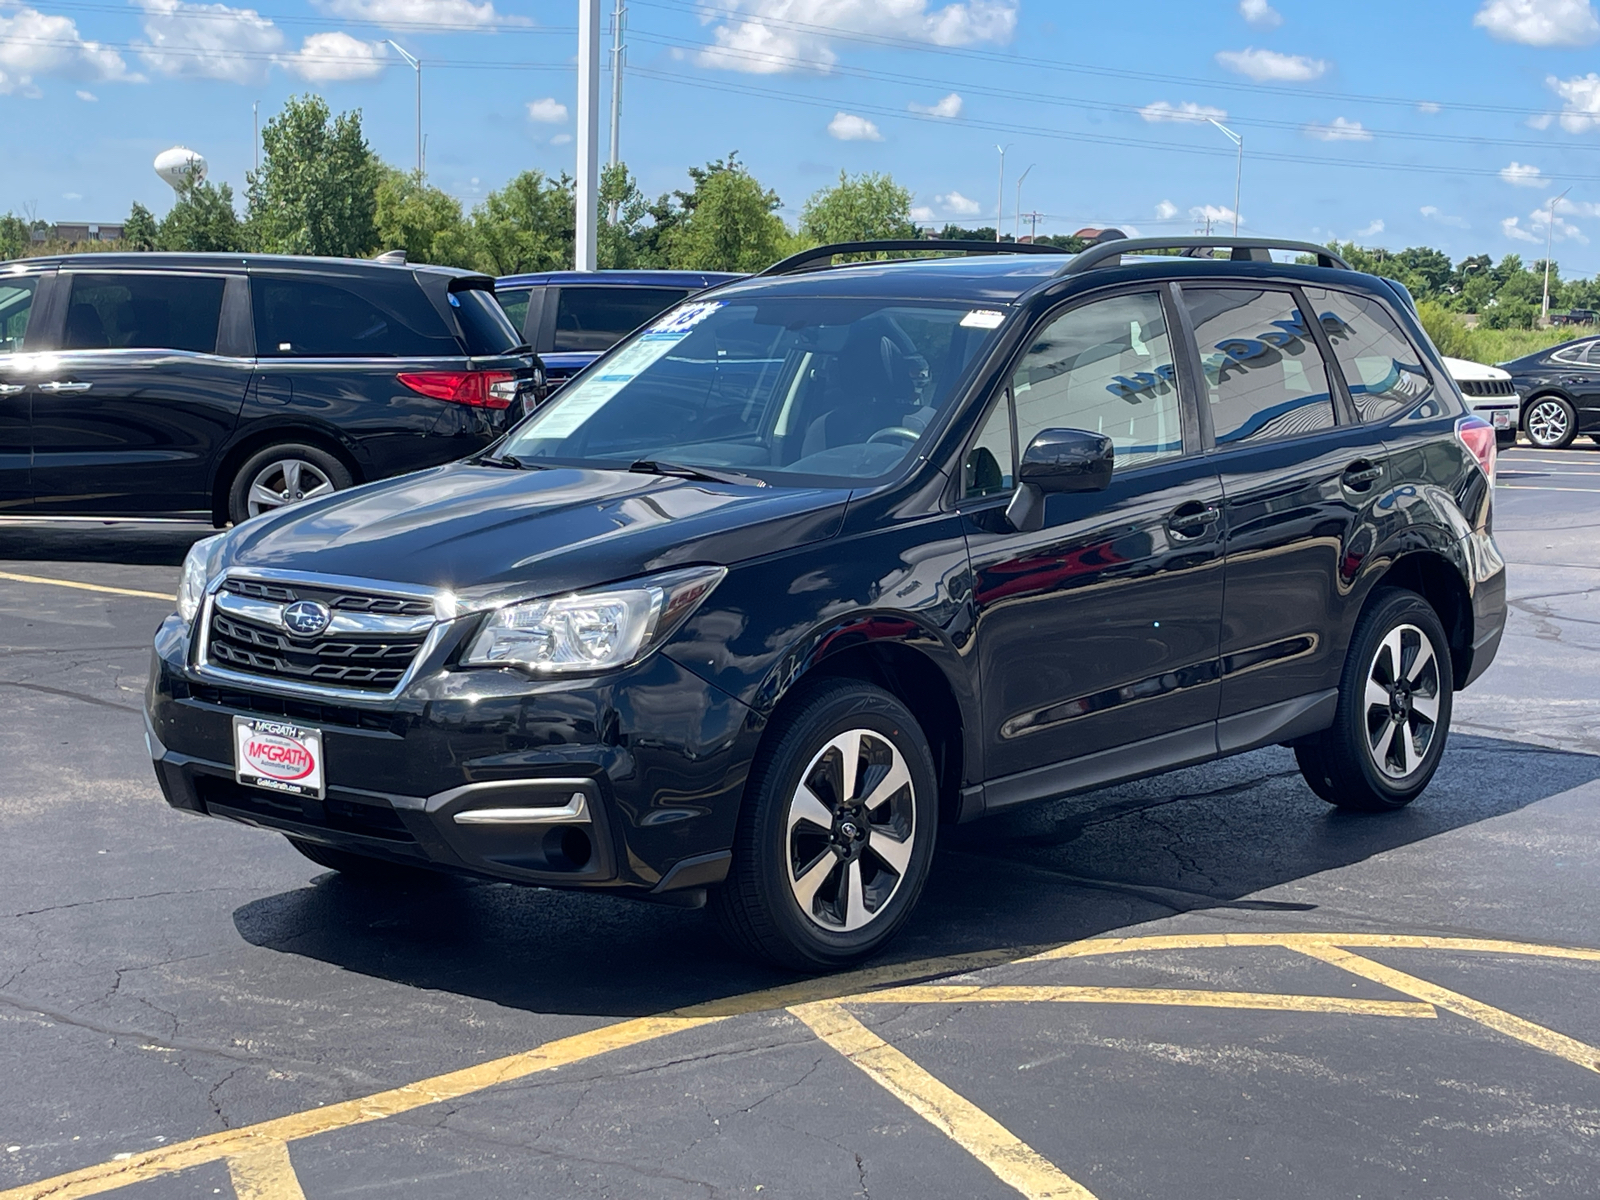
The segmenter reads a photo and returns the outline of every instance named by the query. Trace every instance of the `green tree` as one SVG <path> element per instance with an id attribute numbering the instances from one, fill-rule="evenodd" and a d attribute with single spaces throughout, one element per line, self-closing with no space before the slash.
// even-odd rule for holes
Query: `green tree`
<path id="1" fill-rule="evenodd" d="M 841 170 L 837 185 L 819 190 L 805 202 L 799 222 L 799 232 L 802 237 L 819 244 L 884 239 L 912 239 L 919 236 L 919 230 L 910 216 L 911 191 L 897 184 L 889 175 L 870 172 L 851 177 Z"/>
<path id="2" fill-rule="evenodd" d="M 155 232 L 154 248 L 169 251 L 215 252 L 239 251 L 244 247 L 243 228 L 234 209 L 232 189 L 227 183 L 216 185 L 201 181 L 192 173 L 178 188 L 178 198 Z"/>
<path id="3" fill-rule="evenodd" d="M 553 181 L 536 169 L 520 173 L 498 191 L 492 193 L 473 211 L 471 238 L 477 268 L 497 276 L 533 271 L 571 268 L 574 261 L 575 229 L 575 206 L 573 182 L 566 174 Z"/>
<path id="4" fill-rule="evenodd" d="M 418 180 L 416 174 L 385 167 L 376 191 L 374 220 L 378 248 L 405 250 L 409 262 L 464 267 L 472 265 L 474 249 L 459 201 L 440 189 Z"/>
<path id="5" fill-rule="evenodd" d="M 364 139 L 359 109 L 333 117 L 326 102 L 319 95 L 291 96 L 280 113 L 265 124 L 262 137 L 264 160 L 260 171 L 248 174 L 248 229 L 254 248 L 266 252 L 356 257 L 368 254 L 375 244 L 376 191 L 382 167 Z"/>
<path id="6" fill-rule="evenodd" d="M 604 167 L 601 175 L 599 201 L 602 218 L 598 228 L 598 260 L 601 269 L 624 269 L 661 266 L 665 263 L 658 246 L 651 205 L 624 163 Z M 614 206 L 616 214 L 615 221 L 609 216 Z"/>
<path id="7" fill-rule="evenodd" d="M 0 261 L 22 258 L 31 246 L 31 232 L 27 221 L 13 213 L 9 212 L 0 217 Z"/>
<path id="8" fill-rule="evenodd" d="M 996 241 L 996 229 L 992 227 L 967 228 L 953 223 L 947 223 L 938 234 L 940 240 L 979 241 L 992 242 Z"/>
<path id="9" fill-rule="evenodd" d="M 790 234 L 775 211 L 782 204 L 777 192 L 764 188 L 732 153 L 727 160 L 708 164 L 706 168 L 691 168 L 689 173 L 696 186 L 691 193 L 676 193 L 683 215 L 670 231 L 668 246 L 670 266 L 687 269 L 754 272 L 774 263 L 789 248 Z"/>
<path id="10" fill-rule="evenodd" d="M 159 232 L 158 224 L 152 212 L 139 202 L 134 201 L 130 213 L 124 225 L 123 239 L 128 249 L 138 251 L 150 251 L 156 249 Z"/>

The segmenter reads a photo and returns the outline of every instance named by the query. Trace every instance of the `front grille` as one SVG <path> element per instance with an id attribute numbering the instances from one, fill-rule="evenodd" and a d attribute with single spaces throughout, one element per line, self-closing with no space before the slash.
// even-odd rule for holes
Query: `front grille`
<path id="1" fill-rule="evenodd" d="M 1466 380 L 1458 382 L 1465 395 L 1477 397 L 1510 397 L 1516 395 L 1513 383 L 1509 380 Z"/>
<path id="2" fill-rule="evenodd" d="M 424 644 L 428 631 L 416 628 L 419 619 L 434 615 L 431 600 L 292 583 L 228 578 L 219 590 L 242 599 L 232 602 L 220 594 L 212 608 L 207 632 L 206 659 L 211 665 L 265 679 L 380 693 L 389 692 L 400 683 Z M 277 618 L 283 606 L 304 600 L 318 601 L 338 615 L 360 618 L 361 630 L 329 630 L 312 638 L 298 637 L 282 627 Z"/>
<path id="3" fill-rule="evenodd" d="M 340 726 L 401 735 L 404 731 L 404 719 L 400 715 L 351 707 L 200 684 L 176 682 L 174 686 L 180 697 L 184 694 L 195 701 L 233 712 L 269 716 L 319 727 Z"/>

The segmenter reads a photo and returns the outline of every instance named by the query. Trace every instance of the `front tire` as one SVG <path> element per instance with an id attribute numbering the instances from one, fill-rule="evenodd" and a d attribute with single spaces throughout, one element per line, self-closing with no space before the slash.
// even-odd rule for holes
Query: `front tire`
<path id="1" fill-rule="evenodd" d="M 1571 405 L 1560 396 L 1541 396 L 1530 402 L 1523 415 L 1521 427 L 1533 446 L 1545 449 L 1564 449 L 1573 441 L 1576 431 L 1576 415 Z"/>
<path id="2" fill-rule="evenodd" d="M 814 972 L 844 968 L 876 953 L 895 935 L 914 907 L 931 865 L 938 820 L 937 782 L 928 742 L 909 709 L 889 692 L 855 680 L 835 680 L 817 686 L 777 717 L 747 783 L 730 876 L 712 897 L 712 907 L 725 936 L 741 950 L 787 968 Z"/>
<path id="3" fill-rule="evenodd" d="M 302 443 L 282 443 L 265 448 L 252 455 L 238 470 L 230 487 L 227 514 L 234 524 L 302 500 L 314 499 L 350 487 L 354 481 L 351 472 L 339 459 L 319 447 Z"/>
<path id="4" fill-rule="evenodd" d="M 1318 796 L 1340 808 L 1380 813 L 1401 808 L 1421 794 L 1433 777 L 1446 747 L 1452 704 L 1452 668 L 1448 641 L 1434 609 L 1419 595 L 1399 588 L 1380 591 L 1358 624 L 1347 656 L 1333 727 L 1296 746 L 1296 756 L 1306 782 Z"/>

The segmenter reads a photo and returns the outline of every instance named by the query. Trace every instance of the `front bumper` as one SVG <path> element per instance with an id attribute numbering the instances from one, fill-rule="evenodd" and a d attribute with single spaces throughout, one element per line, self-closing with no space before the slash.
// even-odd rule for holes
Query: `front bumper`
<path id="1" fill-rule="evenodd" d="M 726 870 L 746 773 L 761 727 L 753 711 L 660 653 L 627 670 L 596 678 L 534 681 L 516 671 L 436 671 L 415 677 L 395 699 L 317 699 L 282 694 L 271 686 L 218 681 L 191 668 L 189 628 L 174 614 L 158 631 L 146 702 L 147 736 L 157 777 L 169 805 L 395 861 L 526 883 L 645 892 L 669 892 L 719 882 Z M 273 717 L 322 730 L 326 799 L 303 799 L 242 785 L 234 779 L 232 719 L 235 715 Z"/>

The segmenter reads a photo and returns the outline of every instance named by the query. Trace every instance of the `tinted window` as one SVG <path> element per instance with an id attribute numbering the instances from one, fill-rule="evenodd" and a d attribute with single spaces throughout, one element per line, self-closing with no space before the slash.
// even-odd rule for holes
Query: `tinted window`
<path id="1" fill-rule="evenodd" d="M 1335 416 L 1325 369 L 1305 319 L 1290 294 L 1268 289 L 1183 289 L 1184 298 L 1194 321 L 1216 443 L 1221 446 L 1295 436 L 1334 426 Z"/>
<path id="2" fill-rule="evenodd" d="M 1155 293 L 1139 293 L 1100 301 L 1072 310 L 1049 322 L 1037 333 L 1012 378 L 1019 449 L 1025 449 L 1033 437 L 1046 428 L 1082 429 L 1112 438 L 1117 470 L 1182 454 L 1182 433 L 1171 346 L 1161 302 Z"/>
<path id="3" fill-rule="evenodd" d="M 1006 493 L 1012 489 L 1014 464 L 1010 407 L 1003 397 L 995 404 L 967 455 L 963 467 L 962 494 L 965 499 Z"/>
<path id="4" fill-rule="evenodd" d="M 668 308 L 684 299 L 689 292 L 680 288 L 629 288 L 609 286 L 605 287 L 564 287 L 559 290 L 553 350 L 558 351 L 604 351 Z"/>
<path id="5" fill-rule="evenodd" d="M 520 334 L 524 332 L 527 311 L 531 295 L 531 289 L 496 290 L 496 298 L 516 331 Z"/>
<path id="6" fill-rule="evenodd" d="M 0 354 L 21 351 L 38 282 L 37 278 L 19 276 L 0 280 Z"/>
<path id="7" fill-rule="evenodd" d="M 1384 419 L 1405 411 L 1426 394 L 1432 384 L 1418 354 L 1384 308 L 1371 298 L 1340 292 L 1307 288 L 1306 295 L 1330 341 L 1357 410 L 1364 422 Z"/>
<path id="8" fill-rule="evenodd" d="M 215 353 L 225 279 L 220 276 L 72 274 L 63 349 L 143 348 Z"/>
<path id="9" fill-rule="evenodd" d="M 448 300 L 454 310 L 469 354 L 474 356 L 503 354 L 519 346 L 523 340 L 519 333 L 520 323 L 516 330 L 491 291 L 476 288 L 467 288 L 451 292 Z"/>
<path id="10" fill-rule="evenodd" d="M 251 292 L 257 351 L 259 357 L 345 357 L 460 356 L 461 347 L 410 275 L 403 274 L 394 282 L 352 285 L 294 276 L 252 276 Z"/>

